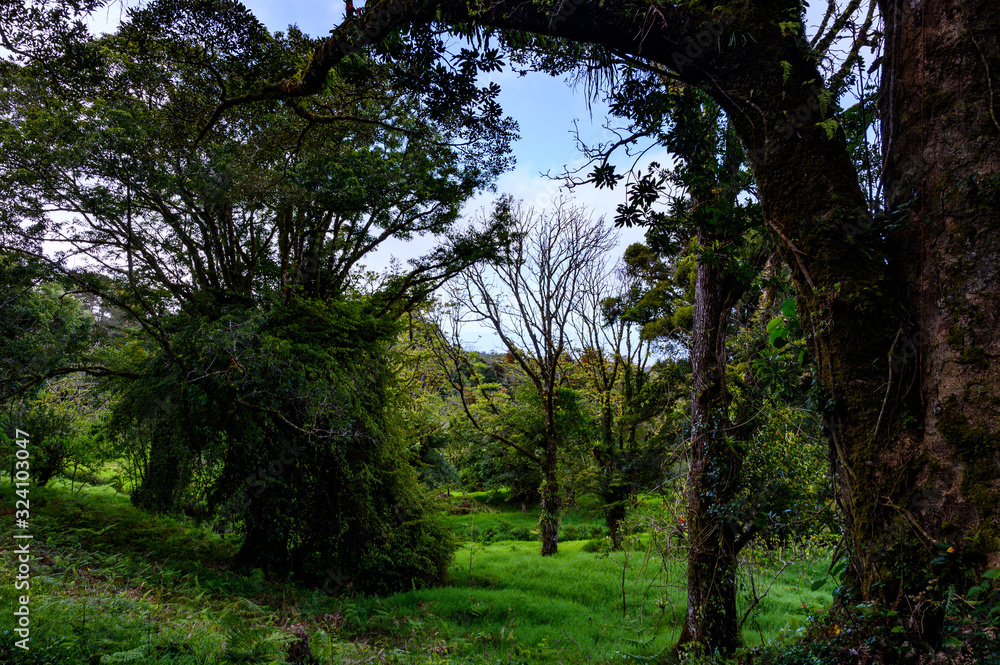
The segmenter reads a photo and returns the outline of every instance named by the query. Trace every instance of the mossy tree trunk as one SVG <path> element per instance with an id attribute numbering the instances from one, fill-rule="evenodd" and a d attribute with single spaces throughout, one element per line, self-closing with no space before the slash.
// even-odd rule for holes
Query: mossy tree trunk
<path id="1" fill-rule="evenodd" d="M 294 501 L 294 497 L 286 496 L 276 500 L 273 492 L 267 491 L 263 495 L 250 498 L 243 514 L 243 540 L 239 550 L 233 559 L 234 565 L 244 568 L 257 568 L 270 573 L 285 573 L 290 569 L 289 550 L 288 525 L 291 521 L 283 509 Z"/>
<path id="2" fill-rule="evenodd" d="M 731 654 L 741 643 L 739 618 L 737 614 L 737 555 L 751 539 L 755 530 L 744 530 L 740 524 L 736 502 L 741 483 L 746 441 L 753 428 L 754 417 L 738 424 L 731 422 L 730 411 L 733 398 L 726 385 L 726 344 L 730 314 L 748 286 L 734 272 L 732 262 L 722 257 L 736 253 L 742 238 L 724 233 L 711 233 L 701 229 L 697 242 L 704 252 L 699 258 L 696 273 L 691 359 L 692 367 L 692 432 L 686 489 L 688 546 L 687 591 L 687 610 L 678 644 L 698 643 L 710 653 Z"/>
<path id="3" fill-rule="evenodd" d="M 542 459 L 542 469 L 543 481 L 540 491 L 541 500 L 540 505 L 539 523 L 542 545 L 541 556 L 550 556 L 556 554 L 558 550 L 558 539 L 562 510 L 562 503 L 557 473 L 557 443 L 554 437 L 547 442 Z"/>
<path id="4" fill-rule="evenodd" d="M 723 262 L 700 259 L 697 266 L 691 354 L 692 370 L 692 430 L 690 460 L 686 487 L 688 536 L 687 608 L 679 644 L 698 643 L 713 651 L 729 653 L 740 644 L 739 627 L 736 612 L 736 560 L 735 533 L 730 524 L 731 505 L 738 489 L 743 456 L 729 436 L 728 408 L 730 399 L 725 386 L 725 350 L 727 322 L 734 303 L 726 288 L 728 281 Z M 703 231 L 698 238 L 701 247 L 712 245 L 713 240 Z"/>
<path id="5" fill-rule="evenodd" d="M 613 428 L 614 421 L 611 395 L 614 385 L 613 380 L 602 386 L 599 394 L 602 401 L 601 416 L 601 444 L 595 448 L 595 458 L 601 470 L 600 494 L 605 506 L 605 523 L 608 529 L 612 548 L 617 551 L 622 548 L 622 525 L 627 515 L 627 502 L 632 493 L 629 486 L 621 474 L 621 457 L 619 453 L 622 447 L 620 437 L 616 437 Z"/>
<path id="6" fill-rule="evenodd" d="M 555 358 L 549 358 L 544 365 L 552 370 L 546 375 L 552 377 L 552 381 L 546 384 L 543 399 L 545 414 L 545 439 L 544 446 L 540 459 L 540 468 L 543 480 L 540 489 L 539 527 L 542 545 L 541 552 L 542 557 L 556 554 L 558 550 L 558 538 L 562 512 L 562 499 L 559 486 L 558 473 L 559 438 L 556 425 L 556 409 L 554 388 L 558 374 L 557 362 Z"/>
<path id="7" fill-rule="evenodd" d="M 131 498 L 133 505 L 152 512 L 165 513 L 172 512 L 177 509 L 177 494 L 185 488 L 186 465 L 187 451 L 177 434 L 175 423 L 160 422 L 155 423 L 151 437 L 148 462 L 140 485 Z"/>
<path id="8" fill-rule="evenodd" d="M 984 0 L 926 0 L 920 3 L 880 2 L 886 21 L 886 57 L 883 63 L 882 128 L 886 165 L 883 180 L 886 208 L 901 211 L 905 221 L 898 235 L 898 254 L 891 256 L 899 283 L 903 317 L 883 381 L 891 385 L 880 411 L 886 436 L 876 438 L 870 448 L 857 441 L 840 460 L 843 496 L 851 502 L 858 579 L 866 595 L 903 609 L 902 595 L 909 595 L 907 632 L 936 644 L 949 585 L 961 594 L 986 566 L 1000 567 L 1000 361 L 1000 127 L 995 86 L 1000 82 L 1000 28 L 995 3 Z M 893 583 L 905 574 L 908 583 Z"/>

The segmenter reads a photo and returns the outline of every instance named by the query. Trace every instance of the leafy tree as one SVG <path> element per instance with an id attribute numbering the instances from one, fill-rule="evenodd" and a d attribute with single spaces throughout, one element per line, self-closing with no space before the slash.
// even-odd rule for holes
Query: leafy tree
<path id="1" fill-rule="evenodd" d="M 594 266 L 586 281 L 589 286 L 578 301 L 577 335 L 580 347 L 578 366 L 599 413 L 599 438 L 592 452 L 599 469 L 598 492 L 604 501 L 606 520 L 613 547 L 617 549 L 622 545 L 620 528 L 630 503 L 641 489 L 654 489 L 660 484 L 664 469 L 678 460 L 677 440 L 681 427 L 673 413 L 676 400 L 687 397 L 688 383 L 673 370 L 679 365 L 670 361 L 652 362 L 653 346 L 673 346 L 684 333 L 670 325 L 677 306 L 684 307 L 680 289 L 674 288 L 672 280 L 660 280 L 670 269 L 662 261 L 652 259 L 647 247 L 636 244 L 626 249 L 624 261 L 610 277 L 601 266 Z"/>
<path id="2" fill-rule="evenodd" d="M 246 107 L 202 132 L 219 99 L 268 77 L 289 73 L 315 43 L 296 30 L 271 36 L 237 3 L 166 1 L 131 12 L 117 33 L 97 39 L 79 35 L 74 51 L 55 52 L 52 63 L 26 50 L 5 62 L 0 176 L 18 203 L 8 208 L 7 245 L 117 308 L 139 327 L 131 336 L 141 352 L 125 361 L 138 382 L 121 382 L 110 432 L 117 441 L 140 432 L 136 471 L 141 480 L 132 500 L 151 509 L 217 513 L 220 528 L 232 525 L 244 539 L 237 561 L 322 585 L 343 573 L 357 590 L 386 591 L 439 580 L 455 547 L 407 465 L 389 361 L 395 319 L 456 272 L 488 255 L 502 229 L 487 227 L 481 235 L 460 233 L 455 226 L 461 201 L 487 184 L 505 164 L 504 143 L 513 128 L 500 118 L 434 103 L 413 90 L 416 63 L 396 62 L 390 53 L 359 55 L 328 80 L 327 93 L 308 101 Z M 386 239 L 438 234 L 444 242 L 405 269 L 367 279 L 359 263 Z M 69 75 L 84 56 L 93 67 L 65 87 L 52 88 L 55 76 Z M 463 117 L 470 121 L 451 144 L 442 134 Z M 52 257 L 40 250 L 51 239 L 72 249 Z"/>
<path id="3" fill-rule="evenodd" d="M 675 165 L 670 171 L 655 165 L 628 187 L 628 202 L 619 206 L 619 223 L 648 225 L 647 240 L 667 257 L 683 248 L 678 240 L 695 231 L 688 245 L 685 272 L 690 275 L 691 331 L 689 350 L 692 374 L 691 438 L 686 482 L 688 547 L 688 608 L 679 643 L 693 642 L 728 653 L 740 643 L 736 605 L 738 552 L 752 540 L 757 528 L 744 529 L 738 500 L 746 451 L 758 420 L 751 408 L 741 417 L 728 383 L 726 350 L 733 309 L 748 290 L 767 253 L 760 236 L 760 208 L 752 197 L 751 176 L 742 168 L 744 156 L 719 106 L 696 89 L 673 83 L 643 102 L 641 114 L 635 108 L 635 82 L 654 77 L 648 72 L 626 72 L 618 89 L 611 92 L 613 113 L 629 119 L 628 136 L 651 135 L 674 155 Z M 598 152 L 594 178 L 602 185 L 618 179 L 610 173 L 601 174 L 607 167 L 607 153 Z M 660 290 L 673 281 L 660 279 L 643 298 L 649 303 L 665 300 Z M 667 212 L 653 206 L 672 186 L 681 193 L 669 195 Z M 653 264 L 637 246 L 631 251 L 633 261 Z M 659 330 L 667 331 L 673 318 L 668 312 Z"/>
<path id="4" fill-rule="evenodd" d="M 88 364 L 101 340 L 94 318 L 76 297 L 58 285 L 45 281 L 41 266 L 12 254 L 4 254 L 2 272 L 4 288 L 0 309 L 3 322 L 0 336 L 0 394 L 6 397 L 0 405 L 0 419 L 3 423 L 4 455 L 10 454 L 13 467 L 15 428 L 27 431 L 31 437 L 34 455 L 33 478 L 43 486 L 53 475 L 62 471 L 69 460 L 81 461 L 90 457 L 83 444 L 91 416 L 99 409 L 83 395 L 83 386 L 89 383 L 85 377 L 72 377 L 67 374 L 88 370 L 100 373 Z"/>
<path id="5" fill-rule="evenodd" d="M 729 653 L 740 643 L 736 606 L 737 580 L 737 556 L 754 534 L 741 526 L 735 501 L 740 487 L 745 450 L 755 425 L 753 416 L 734 420 L 732 410 L 733 395 L 726 383 L 726 343 L 732 310 L 748 289 L 754 272 L 762 266 L 764 254 L 752 235 L 761 222 L 757 205 L 739 202 L 749 179 L 740 169 L 743 155 L 732 134 L 712 117 L 719 109 L 708 100 L 700 100 L 690 92 L 676 102 L 677 134 L 667 143 L 681 159 L 680 179 L 690 194 L 687 225 L 698 229 L 691 358 L 692 368 L 692 436 L 687 485 L 688 571 L 688 610 L 679 643 L 694 642 Z"/>
<path id="6" fill-rule="evenodd" d="M 92 346 L 101 337 L 91 312 L 86 311 L 78 295 L 69 293 L 60 285 L 47 280 L 44 265 L 16 253 L 2 253 L 0 257 L 0 281 L 4 288 L 0 308 L 3 322 L 0 331 L 0 397 L 30 396 L 38 391 L 46 378 L 60 376 L 75 372 L 107 373 L 88 362 L 94 360 Z"/>
<path id="7" fill-rule="evenodd" d="M 456 435 L 451 426 L 452 412 L 455 408 L 447 381 L 431 350 L 428 336 L 432 334 L 428 329 L 425 310 L 410 313 L 406 330 L 399 335 L 392 351 L 395 362 L 392 371 L 397 378 L 397 398 L 402 409 L 400 416 L 412 462 L 423 484 L 434 489 L 461 485 L 461 479 L 449 456 L 455 446 Z"/>

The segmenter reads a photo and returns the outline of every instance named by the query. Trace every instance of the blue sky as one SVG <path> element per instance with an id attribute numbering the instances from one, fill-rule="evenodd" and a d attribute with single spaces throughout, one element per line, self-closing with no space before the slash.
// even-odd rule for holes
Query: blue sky
<path id="1" fill-rule="evenodd" d="M 575 140 L 574 129 L 578 129 L 583 140 L 590 145 L 612 137 L 603 127 L 607 112 L 607 107 L 598 101 L 588 102 L 583 86 L 575 89 L 562 80 L 543 74 L 529 74 L 523 77 L 508 71 L 491 77 L 501 85 L 500 103 L 506 114 L 518 121 L 520 138 L 513 147 L 517 166 L 499 179 L 495 193 L 485 192 L 465 205 L 463 212 L 469 220 L 501 194 L 509 194 L 539 208 L 546 207 L 560 194 L 560 184 L 541 174 L 557 175 L 569 167 L 580 166 L 584 162 Z M 289 24 L 295 24 L 304 32 L 313 36 L 325 35 L 342 20 L 344 9 L 343 2 L 310 2 L 306 0 L 243 0 L 244 4 L 272 31 L 284 30 Z M 395 259 L 403 263 L 428 251 L 434 245 L 434 238 L 427 237 L 406 241 L 388 241 L 366 262 L 369 268 L 382 271 Z M 624 197 L 623 186 L 612 192 L 587 186 L 576 188 L 571 195 L 575 203 L 584 205 L 593 211 L 595 217 L 604 215 L 610 224 L 617 205 Z M 485 352 L 502 347 L 498 336 L 490 329 L 474 324 L 466 324 L 462 331 L 463 344 Z M 615 263 L 629 244 L 643 241 L 645 231 L 637 229 L 620 229 L 618 249 L 606 258 L 609 266 Z M 646 156 L 644 164 L 654 157 L 664 158 L 662 151 Z"/>
<path id="2" fill-rule="evenodd" d="M 568 166 L 579 166 L 583 160 L 573 137 L 574 121 L 585 141 L 590 145 L 612 137 L 604 128 L 607 107 L 597 100 L 588 107 L 584 89 L 574 89 L 563 81 L 544 74 L 529 74 L 522 78 L 509 71 L 494 77 L 502 88 L 500 100 L 505 112 L 519 122 L 521 139 L 513 146 L 517 163 L 514 170 L 502 176 L 497 184 L 497 193 L 507 193 L 537 206 L 544 206 L 560 193 L 559 183 L 543 177 L 542 173 L 560 174 Z M 345 2 L 341 0 L 241 0 L 272 31 L 285 30 L 291 23 L 313 36 L 325 35 L 343 20 Z M 596 216 L 604 215 L 610 221 L 618 204 L 623 201 L 624 193 L 621 187 L 616 191 L 596 190 L 591 187 L 580 187 L 571 194 L 575 201 L 593 210 Z M 430 241 L 417 242 L 408 247 L 399 242 L 390 247 L 391 253 L 401 260 L 423 253 Z M 98 24 L 104 19 L 106 29 L 117 22 L 123 6 L 135 4 L 136 0 L 123 0 L 109 4 L 104 15 L 95 17 Z M 497 194 L 485 193 L 467 204 L 466 214 L 470 215 L 491 202 Z M 638 229 L 621 229 L 621 248 L 643 239 L 643 232 Z M 668 162 L 668 156 L 661 150 L 651 150 L 640 163 L 640 168 L 651 161 Z M 826 4 L 815 2 L 808 14 L 807 22 L 816 25 Z M 371 267 L 385 266 L 387 256 L 381 256 Z M 623 158 L 619 163 L 620 171 L 632 164 Z M 358 7 L 364 0 L 357 0 Z"/>

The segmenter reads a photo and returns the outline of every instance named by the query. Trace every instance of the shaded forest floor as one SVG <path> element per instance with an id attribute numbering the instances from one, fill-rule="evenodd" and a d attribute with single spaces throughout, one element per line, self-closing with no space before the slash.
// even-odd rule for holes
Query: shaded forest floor
<path id="1" fill-rule="evenodd" d="M 632 535 L 626 552 L 607 552 L 600 513 L 585 503 L 568 511 L 558 555 L 543 560 L 534 537 L 535 513 L 476 495 L 451 498 L 456 513 L 447 517 L 465 543 L 455 556 L 446 585 L 386 597 L 336 597 L 250 572 L 231 571 L 226 563 L 238 544 L 190 520 L 153 516 L 133 508 L 126 498 L 104 485 L 71 492 L 69 484 L 57 479 L 45 488 L 31 488 L 31 590 L 14 589 L 17 562 L 12 529 L 15 494 L 9 484 L 0 491 L 4 527 L 0 563 L 7 581 L 0 592 L 6 607 L 16 607 L 17 596 L 30 593 L 31 651 L 16 649 L 9 617 L 0 630 L 0 662 L 61 664 L 118 663 L 583 663 L 648 662 L 662 658 L 674 641 L 685 605 L 680 544 L 667 557 L 649 532 Z M 823 576 L 829 561 L 821 554 L 791 557 L 772 553 L 750 568 L 744 584 L 745 639 L 748 645 L 777 644 L 800 635 L 808 616 L 818 614 L 830 601 L 828 586 L 812 592 L 812 581 Z M 753 593 L 770 587 L 766 597 L 752 604 Z M 642 508 L 656 511 L 652 502 Z"/>

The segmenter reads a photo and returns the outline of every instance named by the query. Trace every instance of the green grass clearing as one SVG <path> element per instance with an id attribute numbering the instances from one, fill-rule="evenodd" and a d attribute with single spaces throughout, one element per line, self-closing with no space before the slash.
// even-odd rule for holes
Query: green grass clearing
<path id="1" fill-rule="evenodd" d="M 382 597 L 336 598 L 264 577 L 230 570 L 226 562 L 238 545 L 190 521 L 149 515 L 132 507 L 126 497 L 103 485 L 70 492 L 68 482 L 54 479 L 47 488 L 31 488 L 32 521 L 31 652 L 10 648 L 14 636 L 4 627 L 0 644 L 0 661 L 15 663 L 232 663 L 304 662 L 305 642 L 319 663 L 567 663 L 620 661 L 626 655 L 647 656 L 671 647 L 684 606 L 682 562 L 646 560 L 641 549 L 633 551 L 623 579 L 624 554 L 595 552 L 591 540 L 562 541 L 558 555 L 542 559 L 536 542 L 467 543 L 456 555 L 448 585 Z M 811 613 L 830 602 L 826 590 L 808 591 L 824 562 L 789 564 L 743 631 L 750 646 L 794 630 Z M 501 504 L 496 511 L 446 517 L 460 533 L 474 520 L 485 528 L 502 526 L 534 527 L 535 516 Z M 601 526 L 603 518 L 588 507 L 568 514 L 566 523 L 582 530 Z M 11 580 L 16 563 L 11 530 L 3 532 L 4 552 L 0 566 Z M 12 487 L 0 489 L 4 507 L 14 506 Z M 9 583 L 0 592 L 12 607 L 17 593 Z M 764 565 L 755 582 L 766 585 L 771 579 Z M 650 542 L 646 535 L 638 537 L 638 546 Z"/>

